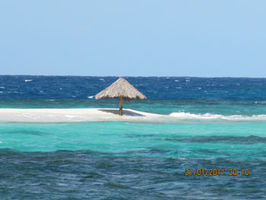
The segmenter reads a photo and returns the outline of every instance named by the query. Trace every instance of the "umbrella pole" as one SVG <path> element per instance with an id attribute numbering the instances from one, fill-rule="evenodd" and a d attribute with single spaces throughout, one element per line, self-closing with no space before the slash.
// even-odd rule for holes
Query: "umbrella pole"
<path id="1" fill-rule="evenodd" d="M 121 115 L 123 115 L 123 109 L 122 111 L 123 107 L 122 105 L 123 101 L 123 99 L 124 98 L 120 97 L 120 102 L 119 115 L 123 116 Z"/>

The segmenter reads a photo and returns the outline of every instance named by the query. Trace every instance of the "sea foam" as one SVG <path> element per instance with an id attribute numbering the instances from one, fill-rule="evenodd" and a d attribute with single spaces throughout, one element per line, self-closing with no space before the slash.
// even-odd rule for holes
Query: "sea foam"
<path id="1" fill-rule="evenodd" d="M 174 112 L 168 115 L 182 120 L 209 120 L 218 121 L 216 120 L 223 121 L 266 121 L 266 115 L 263 114 L 259 115 L 249 115 L 251 116 L 245 115 L 229 115 L 213 114 L 209 113 L 201 114 L 195 114 L 187 112 Z"/>

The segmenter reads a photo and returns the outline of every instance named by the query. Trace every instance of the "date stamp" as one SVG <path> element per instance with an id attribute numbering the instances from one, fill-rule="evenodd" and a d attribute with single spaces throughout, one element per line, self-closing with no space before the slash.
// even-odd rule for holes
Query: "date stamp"
<path id="1" fill-rule="evenodd" d="M 244 169 L 244 168 L 241 169 L 231 168 L 227 170 L 223 168 L 209 168 L 211 169 L 205 168 L 207 169 L 201 168 L 196 168 L 192 169 L 185 169 L 185 176 L 228 176 L 249 176 L 249 169 L 247 168 Z"/>

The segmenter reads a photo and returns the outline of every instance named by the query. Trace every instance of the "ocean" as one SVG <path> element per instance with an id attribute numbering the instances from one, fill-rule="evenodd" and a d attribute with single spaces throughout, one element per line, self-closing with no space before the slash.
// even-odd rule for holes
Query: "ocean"
<path id="1" fill-rule="evenodd" d="M 127 108 L 170 116 L 172 120 L 153 121 L 119 122 L 48 123 L 12 123 L 4 122 L 0 123 L 0 199 L 97 199 L 101 200 L 136 199 L 140 200 L 207 199 L 266 199 L 266 79 L 252 78 L 205 78 L 183 77 L 125 77 L 130 83 L 147 96 L 147 100 L 135 101 L 125 101 L 124 108 Z M 37 76 L 0 76 L 0 108 L 118 108 L 118 100 L 95 100 L 94 95 L 115 81 L 119 77 Z M 212 172 L 206 174 L 207 169 Z"/>

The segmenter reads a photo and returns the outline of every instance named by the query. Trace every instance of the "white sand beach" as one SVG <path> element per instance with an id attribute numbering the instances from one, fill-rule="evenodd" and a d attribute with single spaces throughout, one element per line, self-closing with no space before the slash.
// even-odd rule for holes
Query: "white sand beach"
<path id="1" fill-rule="evenodd" d="M 138 111 L 130 109 L 124 109 L 124 115 L 122 116 L 118 115 L 119 110 L 112 108 L 97 108 L 75 109 L 18 109 L 4 108 L 0 110 L 0 122 L 85 122 L 108 121 L 135 121 L 142 120 L 146 121 L 157 119 L 164 116 L 162 115 L 156 114 Z"/>
<path id="2" fill-rule="evenodd" d="M 42 123 L 77 122 L 93 122 L 116 121 L 134 121 L 158 123 L 180 123 L 208 121 L 209 122 L 229 122 L 262 121 L 266 121 L 266 115 L 254 115 L 250 116 L 236 115 L 230 115 L 226 116 L 224 115 L 205 113 L 207 114 L 197 114 L 180 112 L 176 112 L 166 115 L 144 112 L 131 109 L 123 109 L 124 116 L 119 116 L 119 109 L 111 108 L 83 108 L 76 109 L 72 108 L 66 109 L 55 109 L 51 108 L 47 109 L 24 109 L 6 108 L 2 108 L 0 111 L 0 122 L 23 122 Z"/>

